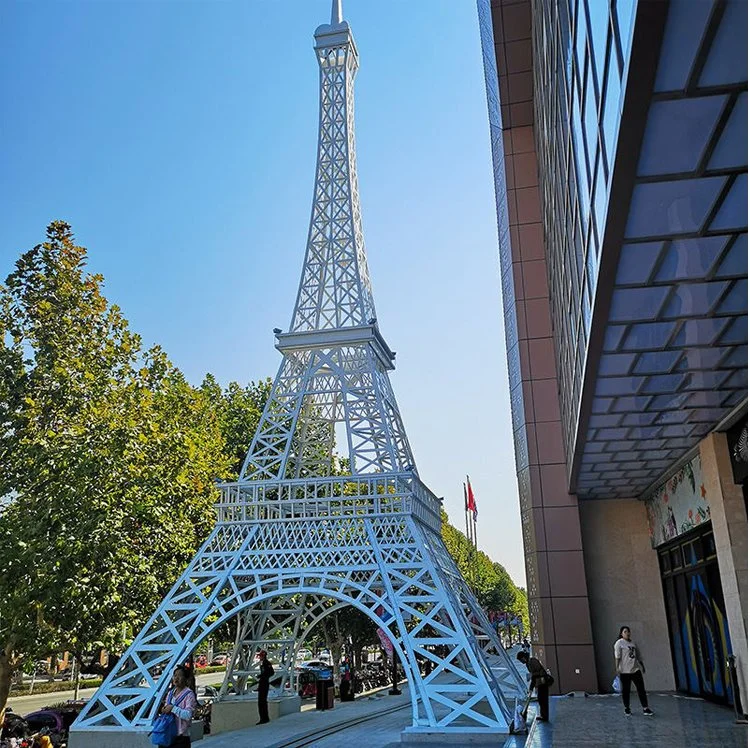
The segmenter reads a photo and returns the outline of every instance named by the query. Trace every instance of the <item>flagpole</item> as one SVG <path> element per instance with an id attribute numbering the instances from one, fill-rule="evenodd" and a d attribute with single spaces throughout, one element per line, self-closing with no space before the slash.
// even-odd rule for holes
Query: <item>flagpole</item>
<path id="1" fill-rule="evenodd" d="M 467 493 L 466 485 L 467 484 L 463 483 L 464 502 L 465 514 L 465 520 L 466 534 L 467 540 L 470 540 L 469 529 L 469 515 Z"/>
<path id="2" fill-rule="evenodd" d="M 467 501 L 467 518 L 469 523 L 469 536 L 471 548 L 470 561 L 471 576 L 473 581 L 473 586 L 476 587 L 477 575 L 477 557 L 476 534 L 476 524 L 474 519 L 474 515 L 476 510 L 475 503 L 469 477 L 467 473 L 466 479 Z M 471 517 L 468 516 L 471 513 Z"/>

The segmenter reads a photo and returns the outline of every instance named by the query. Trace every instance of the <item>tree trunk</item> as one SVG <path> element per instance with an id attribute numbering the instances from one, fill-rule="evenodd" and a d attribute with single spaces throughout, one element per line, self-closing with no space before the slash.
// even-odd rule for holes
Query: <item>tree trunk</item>
<path id="1" fill-rule="evenodd" d="M 333 647 L 330 647 L 331 656 L 333 661 L 333 670 L 334 678 L 337 678 L 340 674 L 340 666 L 343 643 L 339 623 L 338 615 L 337 612 L 334 616 L 335 634 L 333 642 Z"/>
<path id="2" fill-rule="evenodd" d="M 354 666 L 355 670 L 360 671 L 362 667 L 362 656 L 363 646 L 357 641 L 353 641 L 353 654 Z"/>
<path id="3" fill-rule="evenodd" d="M 76 653 L 73 659 L 73 663 L 72 667 L 74 672 L 74 700 L 78 700 L 79 694 L 80 680 L 81 664 L 79 655 Z"/>
<path id="4" fill-rule="evenodd" d="M 6 708 L 9 696 L 13 673 L 15 669 L 12 659 L 12 643 L 7 643 L 4 649 L 0 651 L 0 729 L 4 723 Z"/>

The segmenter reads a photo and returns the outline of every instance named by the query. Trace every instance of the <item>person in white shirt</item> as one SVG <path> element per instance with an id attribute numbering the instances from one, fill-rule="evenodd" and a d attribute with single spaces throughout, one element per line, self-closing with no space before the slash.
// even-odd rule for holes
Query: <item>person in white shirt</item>
<path id="1" fill-rule="evenodd" d="M 643 711 L 645 716 L 653 716 L 654 712 L 649 707 L 643 676 L 645 669 L 638 647 L 631 639 L 631 632 L 629 626 L 621 626 L 618 640 L 614 643 L 614 652 L 616 671 L 620 678 L 622 698 L 626 717 L 631 715 L 630 701 L 631 682 L 635 685 Z"/>

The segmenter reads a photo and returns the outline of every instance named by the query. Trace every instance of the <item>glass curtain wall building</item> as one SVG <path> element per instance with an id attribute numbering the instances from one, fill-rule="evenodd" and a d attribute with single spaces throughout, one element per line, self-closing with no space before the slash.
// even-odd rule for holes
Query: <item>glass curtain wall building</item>
<path id="1" fill-rule="evenodd" d="M 649 687 L 678 689 L 730 704 L 739 696 L 747 708 L 747 2 L 743 0 L 478 0 L 495 180 L 503 301 L 514 438 L 534 647 L 557 673 L 560 692 L 608 690 L 612 669 L 612 644 L 621 625 L 630 624 L 650 664 Z M 729 653 L 737 657 L 739 689 L 732 689 L 725 663 Z"/>

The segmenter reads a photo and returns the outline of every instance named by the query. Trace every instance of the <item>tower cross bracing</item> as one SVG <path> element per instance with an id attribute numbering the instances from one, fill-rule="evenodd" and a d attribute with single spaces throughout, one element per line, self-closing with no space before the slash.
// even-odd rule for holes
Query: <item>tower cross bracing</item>
<path id="1" fill-rule="evenodd" d="M 289 692 L 297 654 L 315 625 L 332 613 L 351 605 L 371 617 L 389 638 L 403 666 L 412 698 L 412 731 L 502 733 L 508 730 L 513 700 L 525 693 L 525 685 L 441 540 L 441 503 L 420 480 L 388 374 L 396 358 L 379 331 L 365 253 L 355 159 L 353 83 L 360 59 L 349 25 L 342 20 L 339 0 L 334 0 L 331 22 L 315 30 L 315 49 L 320 71 L 319 135 L 313 204 L 302 275 L 289 331 L 276 336 L 282 362 L 237 482 L 222 484 L 214 530 L 76 721 L 74 731 L 146 731 L 168 687 L 171 671 L 222 624 L 236 622 L 236 640 L 220 698 L 246 695 L 257 672 L 256 652 L 266 648 L 281 678 L 278 694 Z M 433 666 L 426 678 L 420 675 L 420 664 L 429 659 Z"/>

